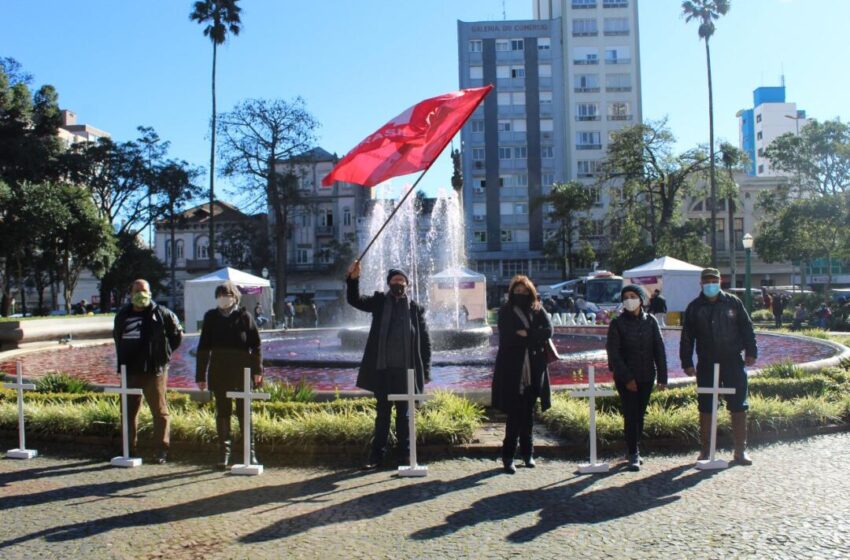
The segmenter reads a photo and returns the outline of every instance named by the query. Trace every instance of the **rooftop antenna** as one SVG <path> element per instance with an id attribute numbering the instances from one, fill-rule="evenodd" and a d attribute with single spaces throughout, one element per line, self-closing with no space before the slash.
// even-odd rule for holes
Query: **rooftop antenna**
<path id="1" fill-rule="evenodd" d="M 506 20 L 506 4 L 505 0 L 502 0 L 502 4 L 503 20 Z"/>
<path id="2" fill-rule="evenodd" d="M 784 88 L 786 84 L 785 84 L 784 65 L 781 65 L 781 86 Z"/>

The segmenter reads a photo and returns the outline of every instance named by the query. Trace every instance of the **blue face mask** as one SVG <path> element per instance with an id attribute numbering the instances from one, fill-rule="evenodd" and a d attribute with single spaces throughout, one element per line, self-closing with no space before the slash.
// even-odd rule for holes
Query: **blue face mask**
<path id="1" fill-rule="evenodd" d="M 707 283 L 702 285 L 702 291 L 705 296 L 709 298 L 712 298 L 718 295 L 720 291 L 720 283 Z"/>

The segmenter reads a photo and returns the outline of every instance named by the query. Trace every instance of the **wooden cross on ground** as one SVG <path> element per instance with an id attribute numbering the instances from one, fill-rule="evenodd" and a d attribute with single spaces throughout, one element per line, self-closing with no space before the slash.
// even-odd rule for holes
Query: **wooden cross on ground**
<path id="1" fill-rule="evenodd" d="M 408 404 L 408 416 L 410 457 L 408 466 L 398 466 L 398 472 L 399 476 L 408 477 L 423 477 L 427 475 L 427 467 L 418 465 L 417 460 L 417 445 L 416 424 L 415 420 L 416 412 L 416 402 L 432 399 L 434 395 L 418 394 L 415 393 L 415 383 L 414 378 L 415 370 L 411 368 L 407 370 L 407 393 L 388 395 L 388 400 L 393 401 L 406 401 Z"/>
<path id="2" fill-rule="evenodd" d="M 716 458 L 717 417 L 719 394 L 735 394 L 737 389 L 731 388 L 720 388 L 719 383 L 720 364 L 714 363 L 713 387 L 698 387 L 696 391 L 699 394 L 712 394 L 711 428 L 710 441 L 710 452 L 708 460 L 698 460 L 694 468 L 702 470 L 713 470 L 724 469 L 728 467 L 728 462 L 724 460 Z"/>
<path id="3" fill-rule="evenodd" d="M 244 368 L 244 380 L 243 391 L 229 391 L 225 393 L 228 398 L 243 399 L 243 420 L 242 424 L 243 432 L 243 464 L 236 464 L 230 470 L 230 474 L 241 475 L 261 475 L 264 467 L 260 464 L 252 464 L 250 450 L 252 439 L 252 431 L 251 404 L 253 400 L 267 400 L 271 397 L 269 393 L 257 392 L 252 392 L 251 375 L 251 368 Z"/>
<path id="4" fill-rule="evenodd" d="M 587 389 L 583 390 L 569 391 L 570 397 L 588 398 L 589 402 L 589 426 L 590 448 L 590 463 L 580 464 L 578 470 L 581 473 L 601 473 L 608 472 L 610 466 L 606 463 L 597 461 L 596 411 L 596 397 L 611 396 L 616 395 L 615 391 L 608 389 L 598 389 L 595 383 L 595 366 L 590 366 L 588 372 L 588 384 Z"/>
<path id="5" fill-rule="evenodd" d="M 120 387 L 108 387 L 104 388 L 104 392 L 121 394 L 122 441 L 123 447 L 123 455 L 118 457 L 114 457 L 110 462 L 113 466 L 125 468 L 139 467 L 142 463 L 142 459 L 137 457 L 130 457 L 129 452 L 128 418 L 127 395 L 143 395 L 142 389 L 127 388 L 127 376 L 126 365 L 121 365 L 120 369 L 121 381 Z"/>
<path id="6" fill-rule="evenodd" d="M 15 449 L 8 450 L 6 456 L 13 459 L 31 459 L 37 456 L 37 451 L 26 449 L 25 436 L 23 398 L 23 390 L 35 390 L 35 384 L 23 383 L 22 372 L 22 364 L 19 360 L 16 364 L 16 383 L 3 383 L 4 388 L 16 390 L 17 395 L 18 415 L 19 447 Z"/>

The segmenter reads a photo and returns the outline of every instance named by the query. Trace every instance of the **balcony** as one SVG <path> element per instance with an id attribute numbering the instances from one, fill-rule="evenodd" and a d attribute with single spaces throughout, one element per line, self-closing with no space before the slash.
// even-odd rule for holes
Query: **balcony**
<path id="1" fill-rule="evenodd" d="M 603 8 L 623 8 L 628 7 L 628 0 L 603 0 Z"/>
<path id="2" fill-rule="evenodd" d="M 218 269 L 222 264 L 218 259 L 214 259 L 211 264 L 211 259 L 187 259 L 185 268 L 187 272 L 210 270 Z"/>
<path id="3" fill-rule="evenodd" d="M 596 93 L 600 92 L 600 87 L 596 86 L 598 87 L 575 87 L 574 90 L 575 93 Z"/>
<path id="4" fill-rule="evenodd" d="M 608 115 L 607 120 L 612 121 L 630 121 L 633 119 L 633 115 Z"/>
<path id="5" fill-rule="evenodd" d="M 630 86 L 626 86 L 624 87 L 606 87 L 606 92 L 628 92 L 632 91 L 632 87 Z"/>
<path id="6" fill-rule="evenodd" d="M 575 118 L 576 121 L 598 121 L 600 120 L 600 116 L 598 115 L 576 115 Z"/>
<path id="7" fill-rule="evenodd" d="M 602 148 L 601 144 L 580 144 L 576 145 L 576 150 L 598 150 Z"/>
<path id="8" fill-rule="evenodd" d="M 332 225 L 328 226 L 323 226 L 319 225 L 315 227 L 315 232 L 316 236 L 334 236 L 336 231 L 336 227 Z"/>
<path id="9" fill-rule="evenodd" d="M 604 31 L 604 36 L 628 36 L 630 31 L 626 30 L 607 30 L 609 31 Z"/>
<path id="10" fill-rule="evenodd" d="M 597 65 L 599 64 L 599 60 L 597 59 L 574 59 L 573 62 L 576 65 Z"/>
<path id="11" fill-rule="evenodd" d="M 622 65 L 631 63 L 631 58 L 618 58 L 614 59 L 608 58 L 604 60 L 606 65 Z"/>

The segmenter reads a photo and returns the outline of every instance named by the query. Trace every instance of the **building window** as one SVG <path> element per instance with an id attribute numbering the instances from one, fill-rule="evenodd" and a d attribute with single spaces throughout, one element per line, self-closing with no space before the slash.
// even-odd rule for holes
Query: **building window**
<path id="1" fill-rule="evenodd" d="M 474 231 L 473 234 L 473 238 L 474 242 L 479 243 L 486 243 L 487 241 L 487 232 L 485 231 Z"/>
<path id="2" fill-rule="evenodd" d="M 539 91 L 539 101 L 540 105 L 552 105 L 553 96 L 551 91 Z"/>
<path id="3" fill-rule="evenodd" d="M 585 218 L 580 220 L 580 227 L 583 234 L 587 237 L 596 238 L 604 236 L 604 221 L 600 219 L 587 219 Z"/>
<path id="4" fill-rule="evenodd" d="M 499 147 L 498 150 L 498 155 L 500 160 L 507 160 L 511 159 L 511 148 L 509 147 Z"/>
<path id="5" fill-rule="evenodd" d="M 757 123 L 761 123 L 762 121 L 762 114 L 757 114 L 756 117 L 756 121 Z"/>
<path id="6" fill-rule="evenodd" d="M 496 40 L 495 45 L 495 50 L 498 51 L 506 51 L 510 50 L 510 43 L 507 39 L 503 39 L 501 40 Z"/>
<path id="7" fill-rule="evenodd" d="M 475 119 L 471 121 L 471 129 L 473 133 L 484 133 L 484 119 Z"/>
<path id="8" fill-rule="evenodd" d="M 509 175 L 504 175 L 499 177 L 499 186 L 502 187 L 509 187 L 513 185 L 513 176 Z"/>
<path id="9" fill-rule="evenodd" d="M 544 159 L 550 159 L 554 158 L 554 151 L 552 145 L 541 145 L 541 157 Z"/>
<path id="10" fill-rule="evenodd" d="M 514 157 L 517 159 L 523 159 L 527 158 L 527 147 L 525 146 L 519 146 L 514 148 Z"/>
<path id="11" fill-rule="evenodd" d="M 518 106 L 524 106 L 526 102 L 525 99 L 525 92 L 513 92 L 512 95 L 512 104 Z"/>
<path id="12" fill-rule="evenodd" d="M 513 231 L 511 230 L 501 230 L 500 236 L 501 242 L 512 242 L 513 240 Z"/>
<path id="13" fill-rule="evenodd" d="M 598 103 L 576 103 L 576 121 L 592 121 L 599 120 L 598 107 Z"/>
<path id="14" fill-rule="evenodd" d="M 483 79 L 483 66 L 474 65 L 469 67 L 469 78 L 472 80 L 478 80 Z"/>
<path id="15" fill-rule="evenodd" d="M 582 93 L 591 93 L 600 91 L 598 76 L 597 74 L 575 74 L 575 92 Z"/>
<path id="16" fill-rule="evenodd" d="M 631 77 L 629 73 L 618 73 L 614 74 L 606 74 L 606 91 L 611 92 L 626 92 L 631 91 Z"/>
<path id="17" fill-rule="evenodd" d="M 541 181 L 542 185 L 546 186 L 550 186 L 555 184 L 555 179 L 554 174 L 550 173 L 544 173 L 541 177 Z"/>
<path id="18" fill-rule="evenodd" d="M 352 218 L 351 209 L 347 207 L 343 209 L 343 225 L 346 226 L 351 226 L 352 221 L 351 216 Z"/>
<path id="19" fill-rule="evenodd" d="M 520 174 L 515 176 L 515 183 L 517 187 L 527 187 L 528 185 L 528 176 L 525 174 Z"/>
<path id="20" fill-rule="evenodd" d="M 604 36 L 620 36 L 629 34 L 629 22 L 628 18 L 622 17 L 623 18 L 604 18 Z"/>
<path id="21" fill-rule="evenodd" d="M 333 226 L 334 222 L 334 217 L 332 209 L 326 209 L 319 212 L 319 226 Z"/>
<path id="22" fill-rule="evenodd" d="M 528 259 L 512 259 L 502 261 L 502 264 L 504 275 L 508 277 L 512 277 L 519 274 L 527 274 L 528 270 Z"/>
<path id="23" fill-rule="evenodd" d="M 551 46 L 551 39 L 548 37 L 540 37 L 537 44 L 538 50 L 550 50 Z"/>
<path id="24" fill-rule="evenodd" d="M 598 54 L 598 49 L 591 47 L 577 47 L 573 49 L 573 63 L 577 65 L 595 65 L 599 63 Z"/>
<path id="25" fill-rule="evenodd" d="M 603 0 L 603 8 L 623 8 L 628 7 L 628 0 Z"/>
<path id="26" fill-rule="evenodd" d="M 759 174 L 763 174 L 764 172 L 764 165 L 762 164 L 758 166 L 758 172 Z"/>
<path id="27" fill-rule="evenodd" d="M 630 107 L 628 102 L 615 102 L 608 105 L 608 120 L 617 121 L 631 120 Z"/>
<path id="28" fill-rule="evenodd" d="M 485 158 L 485 149 L 483 148 L 474 148 L 472 149 L 473 159 L 476 160 L 484 160 Z"/>
<path id="29" fill-rule="evenodd" d="M 514 211 L 513 204 L 509 202 L 500 202 L 500 216 L 508 216 L 513 215 Z"/>
<path id="30" fill-rule="evenodd" d="M 511 50 L 514 51 L 523 51 L 524 49 L 524 40 L 522 39 L 513 39 L 515 40 L 511 40 Z"/>
<path id="31" fill-rule="evenodd" d="M 588 189 L 592 201 L 595 206 L 601 206 L 602 204 L 601 193 L 601 189 L 597 186 L 589 186 Z"/>
<path id="32" fill-rule="evenodd" d="M 311 251 L 307 249 L 302 249 L 298 248 L 300 249 L 296 249 L 296 264 L 310 264 L 310 255 Z"/>
<path id="33" fill-rule="evenodd" d="M 525 119 L 512 119 L 512 128 L 514 132 L 526 132 L 527 128 L 526 129 L 526 124 L 527 124 Z"/>
<path id="34" fill-rule="evenodd" d="M 588 178 L 593 177 L 597 174 L 598 170 L 598 166 L 599 162 L 596 160 L 577 160 L 577 177 L 584 178 Z"/>
<path id="35" fill-rule="evenodd" d="M 551 78 L 552 74 L 552 66 L 549 64 L 539 64 L 538 67 L 539 78 Z"/>
<path id="36" fill-rule="evenodd" d="M 540 119 L 540 132 L 550 132 L 554 131 L 554 123 L 553 119 Z"/>
<path id="37" fill-rule="evenodd" d="M 758 156 L 760 157 L 764 157 L 764 148 L 762 148 L 760 147 L 757 152 Z"/>
<path id="38" fill-rule="evenodd" d="M 525 203 L 515 203 L 514 206 L 514 210 L 513 212 L 516 216 L 516 214 L 523 215 L 528 214 L 528 205 Z"/>
<path id="39" fill-rule="evenodd" d="M 576 147 L 578 150 L 601 149 L 601 132 L 582 131 L 576 133 Z"/>
<path id="40" fill-rule="evenodd" d="M 572 9 L 589 9 L 596 8 L 597 4 L 597 0 L 572 0 Z"/>
<path id="41" fill-rule="evenodd" d="M 757 138 L 758 140 L 762 140 L 763 139 L 763 135 L 762 131 L 759 131 L 757 134 Z"/>
<path id="42" fill-rule="evenodd" d="M 497 104 L 500 106 L 507 106 L 511 104 L 511 93 L 507 92 L 499 92 L 497 96 Z"/>
<path id="43" fill-rule="evenodd" d="M 470 40 L 469 43 L 469 52 L 482 52 L 482 41 L 480 40 Z"/>
<path id="44" fill-rule="evenodd" d="M 497 130 L 501 132 L 509 132 L 511 129 L 511 121 L 509 120 L 499 120 L 497 123 Z"/>
<path id="45" fill-rule="evenodd" d="M 598 35 L 597 20 L 594 18 L 578 18 L 573 20 L 572 33 L 573 36 L 594 36 Z"/>
<path id="46" fill-rule="evenodd" d="M 511 77 L 514 78 L 524 78 L 525 76 L 525 71 L 524 66 L 513 66 L 515 67 L 511 67 Z"/>
<path id="47" fill-rule="evenodd" d="M 510 67 L 507 65 L 497 65 L 496 70 L 496 75 L 497 79 L 506 79 L 510 77 Z"/>
<path id="48" fill-rule="evenodd" d="M 630 53 L 630 49 L 627 47 L 615 47 L 611 48 L 606 48 L 605 53 L 605 64 L 628 64 L 631 62 Z"/>

